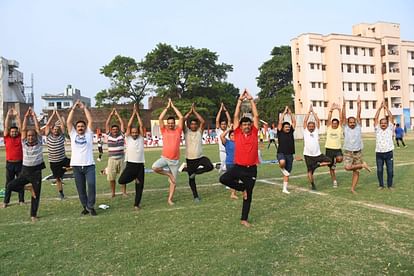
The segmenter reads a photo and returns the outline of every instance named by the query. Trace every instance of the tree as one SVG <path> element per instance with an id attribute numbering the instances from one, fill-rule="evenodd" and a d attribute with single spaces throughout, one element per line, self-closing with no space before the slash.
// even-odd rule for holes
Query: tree
<path id="1" fill-rule="evenodd" d="M 108 103 L 112 104 L 121 101 L 131 101 L 134 103 L 138 104 L 142 101 L 146 94 L 148 83 L 148 81 L 143 74 L 141 66 L 132 58 L 118 55 L 108 64 L 101 68 L 100 73 L 109 78 L 111 82 L 111 87 L 100 91 L 95 97 L 97 106 L 101 106 Z"/>
<path id="2" fill-rule="evenodd" d="M 156 48 L 146 55 L 144 60 L 140 64 L 145 72 L 145 75 L 152 84 L 157 87 L 156 93 L 160 96 L 165 96 L 175 98 L 190 98 L 194 97 L 194 93 L 201 88 L 205 88 L 212 87 L 214 84 L 222 82 L 226 79 L 227 73 L 232 71 L 232 66 L 224 63 L 219 64 L 217 54 L 205 48 L 199 49 L 192 47 L 176 47 L 175 50 L 172 46 L 165 44 L 159 43 Z"/>
<path id="3" fill-rule="evenodd" d="M 271 122 L 277 120 L 278 114 L 287 104 L 293 109 L 294 105 L 293 100 L 293 96 L 294 92 L 292 82 L 293 77 L 292 74 L 291 51 L 290 46 L 281 46 L 279 47 L 274 47 L 271 53 L 272 58 L 262 64 L 259 69 L 260 73 L 257 79 L 258 86 L 261 90 L 258 94 L 260 100 L 258 103 L 258 108 L 261 118 L 262 119 Z"/>

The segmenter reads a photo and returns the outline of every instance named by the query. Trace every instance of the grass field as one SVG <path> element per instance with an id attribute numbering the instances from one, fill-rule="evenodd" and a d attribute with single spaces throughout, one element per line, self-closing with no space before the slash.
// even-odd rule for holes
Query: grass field
<path id="1" fill-rule="evenodd" d="M 395 149 L 395 187 L 393 191 L 377 190 L 378 184 L 375 169 L 372 173 L 362 172 L 356 196 L 350 193 L 351 173 L 345 172 L 338 165 L 338 188 L 333 190 L 327 168 L 317 169 L 316 183 L 319 193 L 310 193 L 305 175 L 306 171 L 304 161 L 294 162 L 289 196 L 281 193 L 281 174 L 276 164 L 260 165 L 249 219 L 254 227 L 248 228 L 239 225 L 242 200 L 230 200 L 228 191 L 218 183 L 218 172 L 214 171 L 197 177 L 198 189 L 203 201 L 199 204 L 193 203 L 186 176 L 181 174 L 178 180 L 174 207 L 167 206 L 167 182 L 164 177 L 147 173 L 141 211 L 133 210 L 133 184 L 128 185 L 129 196 L 111 199 L 109 185 L 103 176 L 97 175 L 97 203 L 110 205 L 109 210 L 98 210 L 98 217 L 80 216 L 81 208 L 73 181 L 66 181 L 64 188 L 67 199 L 61 201 L 57 199 L 56 187 L 47 182 L 43 182 L 38 222 L 31 224 L 29 215 L 30 203 L 20 207 L 16 204 L 17 194 L 12 195 L 12 206 L 0 210 L 0 275 L 286 275 L 353 275 L 357 274 L 380 275 L 414 275 L 414 140 L 410 139 L 408 149 Z M 365 159 L 371 167 L 375 167 L 374 139 L 366 138 L 364 151 Z M 204 146 L 204 152 L 213 162 L 218 161 L 217 145 Z M 146 167 L 150 167 L 160 154 L 159 150 L 146 151 Z M 267 160 L 275 158 L 275 148 L 263 149 L 263 158 Z M 4 180 L 4 151 L 0 151 L 1 164 L 0 173 Z M 297 141 L 297 153 L 302 153 L 302 141 Z M 105 160 L 97 164 L 97 171 L 105 167 Z M 50 173 L 49 168 L 43 171 L 43 176 Z"/>

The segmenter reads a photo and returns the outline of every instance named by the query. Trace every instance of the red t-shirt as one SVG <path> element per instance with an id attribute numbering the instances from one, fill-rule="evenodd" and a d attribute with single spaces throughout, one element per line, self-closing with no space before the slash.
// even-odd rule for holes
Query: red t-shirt
<path id="1" fill-rule="evenodd" d="M 243 166 L 251 166 L 259 164 L 258 151 L 258 129 L 253 125 L 250 133 L 244 134 L 239 126 L 234 132 L 235 146 L 235 155 L 234 160 L 235 164 Z"/>
<path id="2" fill-rule="evenodd" d="M 12 161 L 19 160 L 19 161 L 23 159 L 23 152 L 22 147 L 21 134 L 17 134 L 19 135 L 13 138 L 12 137 L 8 135 L 4 137 L 4 141 L 6 150 L 6 161 Z"/>

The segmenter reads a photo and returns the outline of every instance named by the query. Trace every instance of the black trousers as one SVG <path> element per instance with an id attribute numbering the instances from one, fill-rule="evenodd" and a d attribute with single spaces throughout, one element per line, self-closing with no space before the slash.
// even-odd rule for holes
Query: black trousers
<path id="1" fill-rule="evenodd" d="M 120 184 L 127 184 L 132 181 L 135 180 L 135 201 L 134 206 L 139 207 L 142 197 L 144 186 L 144 175 L 145 177 L 144 163 L 139 163 L 127 162 L 125 167 L 118 180 L 119 185 Z"/>
<path id="2" fill-rule="evenodd" d="M 36 198 L 31 197 L 31 217 L 36 217 L 40 201 L 42 174 L 41 170 L 30 170 L 23 168 L 19 176 L 7 184 L 6 193 L 10 191 L 21 192 L 26 184 L 31 183 L 35 192 Z M 6 197 L 4 199 L 4 203 L 8 203 Z"/>
<path id="3" fill-rule="evenodd" d="M 199 197 L 197 191 L 195 179 L 194 177 L 190 178 L 191 174 L 201 174 L 207 172 L 208 172 L 214 169 L 213 165 L 208 157 L 202 157 L 201 158 L 195 159 L 186 159 L 187 166 L 187 170 L 189 177 L 189 185 L 192 191 L 194 199 Z"/>
<path id="4" fill-rule="evenodd" d="M 7 203 L 5 199 L 6 204 L 10 202 L 11 192 L 11 190 L 7 195 L 7 184 L 14 179 L 19 175 L 22 169 L 22 161 L 18 162 L 10 162 L 6 161 L 6 182 L 5 186 L 6 190 L 5 198 L 7 198 Z M 18 193 L 19 198 L 19 202 L 24 202 L 24 188 L 22 191 Z"/>
<path id="5" fill-rule="evenodd" d="M 248 167 L 244 166 L 236 165 L 225 173 L 220 177 L 220 182 L 225 185 L 238 191 L 247 191 L 247 199 L 243 199 L 243 203 L 241 220 L 247 220 L 250 209 L 252 198 L 253 189 L 255 185 L 257 173 L 257 166 L 250 166 Z"/>

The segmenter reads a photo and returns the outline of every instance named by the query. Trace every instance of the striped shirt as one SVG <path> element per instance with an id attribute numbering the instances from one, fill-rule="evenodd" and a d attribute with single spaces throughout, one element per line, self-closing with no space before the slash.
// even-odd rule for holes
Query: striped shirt
<path id="1" fill-rule="evenodd" d="M 111 136 L 111 135 L 112 134 L 108 133 L 107 141 L 108 147 L 108 156 L 109 158 L 118 159 L 124 158 L 124 152 L 125 138 L 123 134 L 122 133 L 116 137 Z"/>
<path id="2" fill-rule="evenodd" d="M 38 140 L 36 144 L 32 145 L 33 146 L 29 145 L 27 139 L 23 139 L 22 141 L 23 151 L 23 166 L 30 167 L 32 167 L 40 165 L 44 162 L 43 159 L 42 137 L 38 135 Z"/>
<path id="3" fill-rule="evenodd" d="M 60 136 L 55 136 L 51 134 L 50 133 L 47 137 L 48 154 L 49 162 L 58 162 L 62 161 L 65 157 L 65 147 L 64 142 L 65 144 L 65 139 L 64 134 L 58 135 Z"/>

